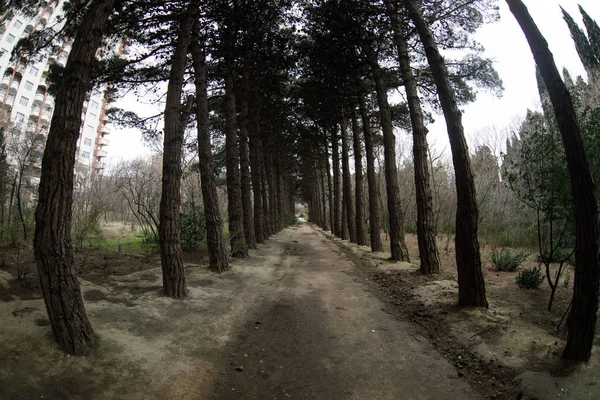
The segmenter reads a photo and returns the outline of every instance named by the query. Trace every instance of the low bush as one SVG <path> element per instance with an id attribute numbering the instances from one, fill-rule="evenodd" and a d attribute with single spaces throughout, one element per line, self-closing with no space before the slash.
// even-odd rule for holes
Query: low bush
<path id="1" fill-rule="evenodd" d="M 503 249 L 499 250 L 494 250 L 491 256 L 491 260 L 496 270 L 503 271 L 512 272 L 524 262 L 528 255 L 523 252 L 512 252 L 508 249 Z"/>
<path id="2" fill-rule="evenodd" d="M 287 214 L 284 219 L 284 227 L 289 227 L 295 225 L 297 221 L 296 215 L 292 213 L 288 214 Z"/>
<path id="3" fill-rule="evenodd" d="M 199 243 L 205 238 L 206 222 L 203 213 L 187 212 L 185 211 L 180 213 L 181 239 L 181 246 L 184 251 L 189 251 L 197 249 L 199 247 Z"/>
<path id="4" fill-rule="evenodd" d="M 521 288 L 530 289 L 537 289 L 544 279 L 544 274 L 543 276 L 539 267 L 535 267 L 524 270 L 517 275 L 515 279 L 516 284 Z"/>

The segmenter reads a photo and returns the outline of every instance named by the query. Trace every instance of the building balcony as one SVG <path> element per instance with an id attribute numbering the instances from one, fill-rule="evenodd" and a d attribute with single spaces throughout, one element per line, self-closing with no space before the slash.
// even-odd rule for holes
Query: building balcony
<path id="1" fill-rule="evenodd" d="M 17 92 L 20 84 L 20 81 L 13 79 L 9 86 L 9 91 L 16 92 Z"/>
<path id="2" fill-rule="evenodd" d="M 0 88 L 4 88 L 4 89 L 8 88 L 9 84 L 10 84 L 11 78 L 10 76 L 4 76 L 0 81 Z"/>
<path id="3" fill-rule="evenodd" d="M 101 146 L 108 146 L 110 141 L 107 139 L 103 137 L 102 137 L 98 139 L 98 145 Z"/>
<path id="4" fill-rule="evenodd" d="M 112 133 L 112 128 L 109 127 L 105 125 L 101 127 L 101 130 L 100 130 L 103 135 L 108 135 Z"/>
<path id="5" fill-rule="evenodd" d="M 45 93 L 36 93 L 33 100 L 33 104 L 40 104 L 44 102 Z"/>
<path id="6" fill-rule="evenodd" d="M 40 108 L 38 107 L 33 107 L 30 112 L 30 117 L 29 115 L 30 120 L 35 121 L 39 118 L 40 110 Z"/>
<path id="7" fill-rule="evenodd" d="M 102 116 L 102 120 L 101 118 L 103 124 L 108 124 L 106 123 L 110 122 L 108 116 L 105 114 L 103 114 Z"/>
<path id="8" fill-rule="evenodd" d="M 45 113 L 41 113 L 43 114 L 40 117 L 40 123 L 42 126 L 46 126 L 50 124 L 51 117 L 52 116 Z"/>
<path id="9" fill-rule="evenodd" d="M 34 26 L 31 22 L 27 24 L 24 30 L 25 34 L 30 34 L 32 33 L 34 29 Z"/>
<path id="10" fill-rule="evenodd" d="M 61 53 L 61 55 L 57 58 L 56 62 L 59 66 L 64 67 L 65 67 L 67 60 L 67 55 L 63 53 Z"/>
<path id="11" fill-rule="evenodd" d="M 107 152 L 103 150 L 98 150 L 96 154 L 96 155 L 99 159 L 107 156 Z"/>
<path id="12" fill-rule="evenodd" d="M 15 97 L 13 96 L 7 96 L 5 102 L 5 106 L 13 107 L 12 106 L 14 105 Z"/>
<path id="13" fill-rule="evenodd" d="M 105 169 L 106 166 L 104 162 L 98 161 L 97 161 L 94 166 L 96 170 L 101 170 Z"/>
<path id="14" fill-rule="evenodd" d="M 48 8 L 40 18 L 39 22 L 43 25 L 46 25 L 49 20 L 50 20 L 53 10 L 52 8 Z"/>

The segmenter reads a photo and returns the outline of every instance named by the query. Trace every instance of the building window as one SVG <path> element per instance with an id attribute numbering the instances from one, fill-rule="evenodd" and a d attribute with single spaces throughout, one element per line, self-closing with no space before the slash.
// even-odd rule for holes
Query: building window
<path id="1" fill-rule="evenodd" d="M 30 69 L 30 73 L 34 76 L 37 76 L 39 72 L 39 69 L 35 67 L 32 66 Z"/>
<path id="2" fill-rule="evenodd" d="M 18 123 L 22 123 L 24 121 L 25 117 L 25 115 L 23 113 L 17 112 L 15 120 Z"/>
<path id="3" fill-rule="evenodd" d="M 95 101 L 92 101 L 92 109 L 98 109 L 99 107 L 99 103 Z"/>
<path id="4" fill-rule="evenodd" d="M 90 118 L 95 121 L 99 118 L 98 117 L 96 114 L 90 113 Z"/>
<path id="5" fill-rule="evenodd" d="M 88 160 L 90 157 L 90 153 L 88 152 L 82 152 L 81 154 L 81 158 L 84 159 Z"/>
<path id="6" fill-rule="evenodd" d="M 22 95 L 19 101 L 19 104 L 25 106 L 29 105 L 28 104 L 29 99 L 23 96 Z"/>
<path id="7" fill-rule="evenodd" d="M 19 29 L 23 24 L 20 20 L 16 20 L 14 23 L 14 28 Z"/>
<path id="8" fill-rule="evenodd" d="M 15 38 L 15 36 L 11 34 L 8 34 L 6 39 L 7 43 L 11 44 L 12 43 L 14 42 Z"/>
<path id="9" fill-rule="evenodd" d="M 32 82 L 28 81 L 27 80 L 24 86 L 25 90 L 31 91 L 33 88 L 34 84 Z"/>
<path id="10" fill-rule="evenodd" d="M 91 146 L 92 142 L 93 141 L 89 138 L 86 138 L 84 141 L 84 145 L 87 146 Z"/>

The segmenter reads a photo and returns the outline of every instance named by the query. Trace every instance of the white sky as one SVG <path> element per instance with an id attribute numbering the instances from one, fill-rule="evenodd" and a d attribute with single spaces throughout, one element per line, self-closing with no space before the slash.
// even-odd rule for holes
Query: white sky
<path id="1" fill-rule="evenodd" d="M 501 98 L 496 98 L 486 93 L 480 93 L 476 102 L 464 107 L 463 123 L 471 147 L 478 144 L 498 145 L 498 138 L 491 133 L 493 126 L 499 132 L 517 118 L 523 117 L 528 108 L 537 108 L 539 103 L 536 84 L 534 62 L 529 47 L 523 34 L 504 1 L 500 0 L 498 4 L 500 8 L 501 20 L 496 24 L 484 26 L 477 34 L 477 40 L 485 46 L 487 56 L 495 60 L 495 66 L 503 82 L 505 90 Z M 577 5 L 581 4 L 592 18 L 600 23 L 600 0 L 526 0 L 524 1 L 542 33 L 548 42 L 559 69 L 568 68 L 572 76 L 583 75 L 584 71 L 576 52 L 567 27 L 563 20 L 559 4 L 583 27 Z M 139 132 L 132 130 L 114 129 L 108 146 L 109 164 L 113 164 L 121 159 L 129 159 L 150 153 L 149 149 L 143 146 Z M 437 152 L 444 151 L 449 157 L 449 146 L 443 117 L 435 116 L 436 122 L 430 126 L 429 143 L 434 146 Z M 136 98 L 130 97 L 116 104 L 117 106 L 136 110 L 142 115 L 153 115 L 157 108 L 142 104 L 132 104 Z"/>
<path id="2" fill-rule="evenodd" d="M 496 139 L 490 131 L 490 126 L 500 130 L 509 125 L 517 118 L 522 118 L 528 109 L 538 108 L 539 100 L 535 75 L 535 64 L 525 37 L 505 2 L 499 1 L 501 19 L 498 23 L 484 26 L 477 34 L 477 40 L 485 46 L 487 56 L 495 60 L 495 67 L 501 77 L 505 89 L 501 98 L 497 98 L 486 93 L 479 93 L 477 101 L 464 107 L 463 121 L 471 152 L 475 144 L 484 144 L 497 145 Z M 593 19 L 600 22 L 600 0 L 523 0 L 548 43 L 560 72 L 565 66 L 574 78 L 578 75 L 585 75 L 566 24 L 563 19 L 559 6 L 563 7 L 585 31 L 578 8 L 579 3 Z M 434 144 L 437 151 L 444 150 L 449 158 L 449 147 L 445 123 L 442 116 L 437 116 L 434 124 L 430 126 L 429 144 Z"/>

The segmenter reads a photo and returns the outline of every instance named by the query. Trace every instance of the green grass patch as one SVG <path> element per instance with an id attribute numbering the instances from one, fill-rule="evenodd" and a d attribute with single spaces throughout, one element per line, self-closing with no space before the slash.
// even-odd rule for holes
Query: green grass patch
<path id="1" fill-rule="evenodd" d="M 149 242 L 145 236 L 131 236 L 129 237 L 111 239 L 107 239 L 100 237 L 96 237 L 88 238 L 87 241 L 89 245 L 119 252 L 122 251 L 130 251 L 139 252 L 150 251 L 154 252 L 158 251 L 158 244 L 153 242 Z"/>

